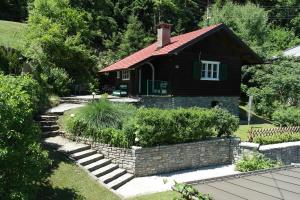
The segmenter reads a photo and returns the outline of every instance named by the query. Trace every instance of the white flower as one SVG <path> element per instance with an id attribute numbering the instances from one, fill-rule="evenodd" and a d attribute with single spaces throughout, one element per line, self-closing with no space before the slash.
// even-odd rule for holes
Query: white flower
<path id="1" fill-rule="evenodd" d="M 72 113 L 70 116 L 73 118 L 74 116 L 75 118 L 75 114 Z"/>
<path id="2" fill-rule="evenodd" d="M 135 142 L 139 142 L 139 138 L 137 136 L 135 139 Z"/>

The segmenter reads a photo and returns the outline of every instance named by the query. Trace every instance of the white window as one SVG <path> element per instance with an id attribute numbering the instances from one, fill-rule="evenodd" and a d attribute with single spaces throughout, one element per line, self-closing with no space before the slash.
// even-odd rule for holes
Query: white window
<path id="1" fill-rule="evenodd" d="M 120 79 L 120 71 L 117 71 L 117 79 Z"/>
<path id="2" fill-rule="evenodd" d="M 122 71 L 122 80 L 130 80 L 130 71 L 129 70 L 126 70 Z"/>
<path id="3" fill-rule="evenodd" d="M 219 68 L 220 62 L 212 61 L 200 61 L 202 62 L 201 79 L 202 80 L 219 80 Z"/>

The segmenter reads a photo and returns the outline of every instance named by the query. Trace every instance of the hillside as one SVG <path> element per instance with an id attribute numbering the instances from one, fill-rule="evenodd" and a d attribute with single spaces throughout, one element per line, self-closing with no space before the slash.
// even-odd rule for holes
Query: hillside
<path id="1" fill-rule="evenodd" d="M 22 31 L 26 26 L 26 24 L 16 22 L 6 21 L 0 20 L 0 45 L 5 46 L 6 46 L 18 49 L 22 43 Z"/>

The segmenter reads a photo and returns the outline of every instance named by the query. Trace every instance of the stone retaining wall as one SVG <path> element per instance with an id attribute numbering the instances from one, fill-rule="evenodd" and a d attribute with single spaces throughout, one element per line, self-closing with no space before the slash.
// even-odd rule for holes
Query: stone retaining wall
<path id="1" fill-rule="evenodd" d="M 245 142 L 240 144 L 239 153 L 240 157 L 243 153 L 247 153 L 258 152 L 263 154 L 267 157 L 271 159 L 281 161 L 283 164 L 288 165 L 292 163 L 300 163 L 300 142 L 291 142 L 275 144 L 267 145 L 261 145 L 253 143 L 252 143 Z"/>
<path id="2" fill-rule="evenodd" d="M 153 148 L 139 148 L 135 149 L 135 172 L 136 176 L 144 176 L 157 174 L 170 172 L 184 169 L 188 169 L 195 168 L 212 165 L 225 164 L 232 163 L 234 156 L 238 149 L 238 145 L 240 140 L 235 138 L 227 139 L 217 139 L 205 141 L 172 145 L 152 147 Z"/>
<path id="3" fill-rule="evenodd" d="M 125 169 L 129 172 L 135 174 L 135 176 L 145 176 L 187 169 L 195 168 L 212 165 L 225 164 L 232 163 L 236 154 L 238 153 L 238 146 L 241 141 L 237 138 L 228 138 L 214 139 L 196 142 L 171 145 L 160 146 L 148 148 L 134 147 L 130 149 L 111 147 L 105 144 L 97 143 L 93 142 L 90 140 L 82 138 L 76 138 L 76 140 L 92 146 L 92 148 L 96 149 L 108 159 L 112 159 L 112 162 L 118 164 L 121 168 Z"/>
<path id="4" fill-rule="evenodd" d="M 159 97 L 155 96 L 143 96 L 140 103 L 142 106 L 149 107 L 156 107 L 164 109 L 168 109 L 180 107 L 186 108 L 189 107 L 198 107 L 211 108 L 211 104 L 214 100 L 215 101 L 219 102 L 222 108 L 226 108 L 228 110 L 233 114 L 238 116 L 239 114 L 239 97 L 235 96 L 205 96 L 207 97 L 201 96 L 190 97 L 172 96 L 163 96 Z"/>

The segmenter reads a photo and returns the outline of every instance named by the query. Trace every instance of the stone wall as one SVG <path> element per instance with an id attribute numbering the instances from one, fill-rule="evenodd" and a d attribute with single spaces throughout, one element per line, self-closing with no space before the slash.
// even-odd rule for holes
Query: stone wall
<path id="1" fill-rule="evenodd" d="M 258 152 L 263 154 L 267 157 L 271 159 L 281 161 L 283 164 L 288 165 L 292 163 L 299 163 L 300 161 L 300 142 L 286 142 L 288 143 L 283 143 L 267 145 L 261 145 L 253 143 L 242 143 L 240 144 L 239 153 L 239 157 L 244 153 L 249 153 Z"/>
<path id="2" fill-rule="evenodd" d="M 222 108 L 226 108 L 227 109 L 232 113 L 236 115 L 239 115 L 239 97 L 235 96 L 211 96 L 207 97 L 203 96 L 192 97 L 170 96 L 143 96 L 141 99 L 140 105 L 147 107 L 159 107 L 157 108 L 167 109 L 181 107 L 185 108 L 190 107 L 198 107 L 211 108 L 211 104 L 214 100 L 215 101 L 219 102 Z"/>
<path id="3" fill-rule="evenodd" d="M 240 140 L 236 138 L 225 138 L 221 139 L 216 139 L 205 141 L 172 145 L 160 146 L 149 148 L 137 148 L 135 151 L 135 176 L 144 176 L 157 174 L 164 173 L 186 169 L 197 168 L 205 166 L 232 163 L 234 157 L 234 153 L 237 151 Z"/>
<path id="4" fill-rule="evenodd" d="M 139 147 L 133 147 L 130 149 L 111 147 L 105 144 L 92 142 L 91 140 L 75 137 L 77 138 L 72 138 L 79 142 L 82 142 L 86 144 L 90 144 L 92 148 L 97 150 L 104 155 L 106 159 L 112 159 L 112 162 L 118 164 L 121 168 L 125 169 L 129 172 L 135 174 L 135 176 L 145 176 L 176 171 L 184 169 L 198 168 L 204 166 L 224 164 L 232 163 L 236 154 L 237 154 L 240 141 L 240 138 L 221 138 L 189 143 L 186 143 L 145 148 Z"/>

